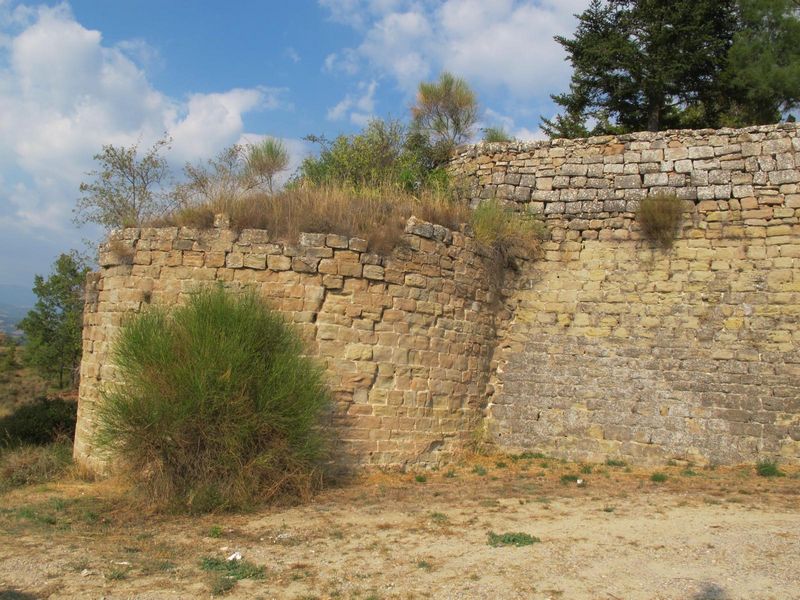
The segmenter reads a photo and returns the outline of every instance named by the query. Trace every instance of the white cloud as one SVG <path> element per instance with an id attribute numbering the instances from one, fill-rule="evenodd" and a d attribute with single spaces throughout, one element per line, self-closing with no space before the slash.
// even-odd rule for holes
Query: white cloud
<path id="1" fill-rule="evenodd" d="M 293 47 L 290 46 L 285 48 L 283 54 L 292 62 L 296 64 L 301 61 L 301 57 Z"/>
<path id="2" fill-rule="evenodd" d="M 367 124 L 375 115 L 375 94 L 378 84 L 374 79 L 369 82 L 360 82 L 358 85 L 358 95 L 349 94 L 327 112 L 327 118 L 332 121 L 337 121 L 349 116 L 349 120 L 356 125 L 363 126 Z"/>
<path id="3" fill-rule="evenodd" d="M 14 218 L 15 227 L 69 231 L 69 219 L 81 179 L 94 167 L 92 157 L 105 144 L 128 145 L 139 142 L 144 148 L 167 132 L 173 137 L 173 159 L 180 162 L 206 158 L 240 138 L 244 127 L 243 115 L 251 111 L 282 107 L 283 89 L 260 87 L 190 95 L 184 99 L 171 98 L 153 87 L 140 64 L 159 57 L 145 42 L 137 40 L 112 46 L 104 45 L 101 32 L 85 28 L 75 20 L 67 5 L 31 8 L 20 6 L 10 9 L 7 2 L 0 0 L 0 31 L 6 41 L 0 45 L 0 179 L 5 182 L 0 192 L 0 213 L 7 215 L 0 222 L 0 228 L 9 226 L 9 212 Z"/>
<path id="4" fill-rule="evenodd" d="M 320 0 L 320 4 L 329 10 L 332 19 L 364 32 L 359 46 L 336 53 L 355 52 L 361 61 L 381 72 L 388 72 L 406 92 L 411 93 L 419 81 L 445 68 L 477 85 L 503 89 L 520 99 L 564 89 L 569 78 L 569 70 L 564 61 L 565 53 L 552 36 L 570 34 L 575 28 L 574 14 L 582 12 L 588 5 L 588 0 L 491 0 L 447 0 L 440 2 L 401 0 L 381 2 L 366 0 Z"/>
<path id="5" fill-rule="evenodd" d="M 361 68 L 360 63 L 361 59 L 356 51 L 350 48 L 345 48 L 339 53 L 332 53 L 326 56 L 323 63 L 323 71 L 330 73 L 343 73 L 352 76 L 356 74 Z"/>

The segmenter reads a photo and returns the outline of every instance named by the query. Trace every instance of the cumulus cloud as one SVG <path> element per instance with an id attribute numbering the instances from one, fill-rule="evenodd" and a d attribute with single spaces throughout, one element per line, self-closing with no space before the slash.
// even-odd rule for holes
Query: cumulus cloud
<path id="1" fill-rule="evenodd" d="M 99 232 L 78 233 L 71 224 L 72 209 L 87 172 L 95 168 L 92 157 L 105 144 L 147 147 L 166 133 L 174 139 L 170 158 L 177 167 L 185 161 L 204 160 L 240 138 L 244 129 L 244 116 L 252 111 L 286 107 L 286 90 L 266 87 L 238 88 L 177 98 L 166 95 L 152 85 L 145 70 L 161 61 L 157 51 L 142 40 L 127 40 L 112 46 L 104 42 L 101 32 L 87 28 L 77 22 L 67 4 L 31 7 L 0 0 L 0 187 L 0 253 L 15 260 L 0 261 L 0 282 L 30 280 L 32 272 L 42 272 L 58 253 L 80 245 L 81 236 L 95 236 Z M 296 163 L 305 151 L 294 142 L 288 144 Z"/>
<path id="2" fill-rule="evenodd" d="M 352 123 L 361 126 L 366 125 L 370 119 L 374 118 L 375 104 L 375 94 L 378 85 L 376 80 L 372 80 L 368 82 L 360 82 L 358 85 L 358 94 L 349 94 L 337 104 L 328 110 L 327 117 L 329 120 L 336 121 L 341 120 L 347 116 Z"/>
<path id="3" fill-rule="evenodd" d="M 16 226 L 66 230 L 79 183 L 93 166 L 91 157 L 105 144 L 148 146 L 166 132 L 173 137 L 173 159 L 180 162 L 205 158 L 238 139 L 243 130 L 243 115 L 254 110 L 273 109 L 281 106 L 285 90 L 263 87 L 230 90 L 217 93 L 193 94 L 181 99 L 171 98 L 153 87 L 141 63 L 158 57 L 146 43 L 136 40 L 111 47 L 104 44 L 100 31 L 87 29 L 75 20 L 67 5 L 31 8 L 18 6 L 13 10 L 0 3 L 0 22 L 8 42 L 0 47 L 0 170 L 4 183 L 0 193 L 9 200 L 3 212 L 15 211 Z"/>
<path id="4" fill-rule="evenodd" d="M 363 32 L 360 45 L 332 55 L 332 63 L 346 52 L 351 52 L 350 70 L 355 73 L 358 64 L 391 74 L 400 87 L 410 93 L 419 81 L 442 69 L 450 70 L 478 85 L 497 87 L 522 98 L 564 88 L 569 77 L 569 69 L 565 67 L 563 50 L 552 38 L 556 35 L 569 35 L 575 28 L 574 14 L 582 12 L 588 5 L 588 0 L 492 0 L 446 0 L 442 3 L 418 0 L 320 0 L 320 4 L 329 10 L 331 18 Z"/>

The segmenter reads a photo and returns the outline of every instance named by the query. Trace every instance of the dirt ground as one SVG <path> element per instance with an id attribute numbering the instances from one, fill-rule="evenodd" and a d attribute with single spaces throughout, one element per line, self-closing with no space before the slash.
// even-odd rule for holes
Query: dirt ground
<path id="1" fill-rule="evenodd" d="M 784 477 L 760 478 L 751 467 L 705 469 L 675 465 L 660 469 L 667 481 L 652 481 L 653 471 L 606 465 L 590 467 L 540 458 L 480 457 L 434 471 L 411 473 L 375 473 L 325 491 L 304 506 L 265 509 L 245 515 L 159 516 L 132 509 L 115 482 L 85 483 L 78 480 L 19 490 L 0 496 L 0 598 L 210 598 L 213 593 L 232 598 L 338 598 L 370 600 L 398 598 L 665 599 L 800 599 L 800 471 L 787 469 Z M 507 537 L 526 545 L 503 545 L 502 534 L 528 534 Z M 226 561 L 236 551 L 243 560 Z"/>

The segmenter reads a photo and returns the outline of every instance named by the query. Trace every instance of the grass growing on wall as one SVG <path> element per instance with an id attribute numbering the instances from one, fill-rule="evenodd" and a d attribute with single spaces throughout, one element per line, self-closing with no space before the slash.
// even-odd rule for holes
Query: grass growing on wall
<path id="1" fill-rule="evenodd" d="M 469 220 L 469 209 L 462 203 L 455 201 L 449 192 L 429 190 L 415 196 L 395 186 L 375 187 L 349 187 L 345 185 L 308 185 L 288 189 L 274 195 L 254 195 L 231 199 L 224 199 L 188 207 L 153 224 L 210 228 L 213 224 L 215 214 L 224 213 L 230 217 L 232 228 L 239 230 L 248 228 L 268 230 L 276 239 L 295 242 L 301 232 L 316 233 L 330 233 L 367 239 L 370 251 L 382 254 L 390 252 L 401 240 L 408 217 L 412 216 L 453 229 Z"/>
<path id="2" fill-rule="evenodd" d="M 637 213 L 637 220 L 646 239 L 655 245 L 665 248 L 670 248 L 677 236 L 683 217 L 684 208 L 683 201 L 674 194 L 657 194 L 643 199 L 640 203 Z"/>
<path id="3" fill-rule="evenodd" d="M 120 460 L 125 472 L 155 505 L 193 512 L 239 508 L 278 497 L 306 497 L 320 480 L 320 462 L 326 450 L 318 423 L 329 403 L 320 368 L 303 355 L 300 339 L 279 316 L 271 311 L 254 294 L 234 295 L 218 287 L 193 294 L 186 305 L 170 311 L 153 307 L 124 324 L 113 351 L 113 360 L 118 369 L 120 383 L 104 391 L 104 401 L 100 404 L 97 442 Z"/>
<path id="4" fill-rule="evenodd" d="M 155 226 L 184 226 L 202 228 L 212 228 L 216 214 L 224 213 L 230 217 L 232 227 L 239 231 L 250 228 L 268 230 L 273 238 L 295 243 L 301 232 L 316 233 L 330 233 L 367 239 L 370 252 L 386 255 L 401 242 L 407 220 L 413 216 L 455 231 L 467 224 L 474 232 L 478 242 L 507 254 L 514 249 L 528 255 L 535 254 L 545 233 L 544 223 L 533 214 L 514 211 L 494 200 L 481 203 L 476 210 L 470 210 L 466 203 L 455 199 L 450 188 L 428 189 L 415 196 L 394 185 L 371 187 L 349 187 L 342 185 L 308 185 L 287 189 L 275 195 L 253 195 L 189 206 L 151 224 Z"/>
<path id="5" fill-rule="evenodd" d="M 515 211 L 496 200 L 487 200 L 478 205 L 471 215 L 471 223 L 475 238 L 478 242 L 496 249 L 504 254 L 517 253 L 532 257 L 538 253 L 541 242 L 546 237 L 546 229 L 544 223 L 534 214 Z"/>

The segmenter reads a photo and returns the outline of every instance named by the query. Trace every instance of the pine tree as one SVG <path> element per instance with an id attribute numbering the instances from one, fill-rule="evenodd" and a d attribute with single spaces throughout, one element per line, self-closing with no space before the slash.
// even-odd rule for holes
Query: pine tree
<path id="1" fill-rule="evenodd" d="M 26 362 L 38 370 L 43 376 L 57 381 L 61 389 L 68 383 L 74 385 L 77 381 L 77 368 L 80 362 L 83 307 L 83 287 L 88 268 L 76 254 L 61 254 L 54 264 L 54 270 L 46 280 L 40 275 L 36 275 L 33 290 L 38 298 L 35 306 L 18 325 L 25 335 L 26 343 L 24 355 Z"/>
<path id="2" fill-rule="evenodd" d="M 640 130 L 657 130 L 683 126 L 700 127 L 717 125 L 725 108 L 722 76 L 737 27 L 737 13 L 735 0 L 592 0 L 588 9 L 578 16 L 579 22 L 574 38 L 555 37 L 566 50 L 574 69 L 569 92 L 552 97 L 565 111 L 552 121 L 545 119 L 543 128 L 552 138 Z"/>

